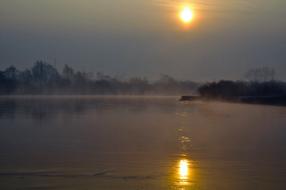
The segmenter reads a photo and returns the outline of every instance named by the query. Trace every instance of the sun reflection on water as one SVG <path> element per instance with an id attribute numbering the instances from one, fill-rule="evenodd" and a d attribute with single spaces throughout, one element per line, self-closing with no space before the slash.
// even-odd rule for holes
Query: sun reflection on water
<path id="1" fill-rule="evenodd" d="M 194 176 L 193 163 L 189 158 L 188 160 L 188 156 L 184 154 L 183 154 L 179 156 L 181 157 L 176 161 L 176 164 L 174 168 L 175 169 L 173 175 L 172 179 L 172 183 L 175 187 L 177 189 L 184 190 L 188 189 L 194 185 Z"/>
<path id="2" fill-rule="evenodd" d="M 190 165 L 191 167 L 190 161 L 186 159 L 181 159 L 180 161 L 179 159 L 178 168 L 178 173 L 177 171 L 178 177 L 177 175 L 178 180 L 178 184 L 181 186 L 185 186 L 190 185 L 191 170 Z"/>

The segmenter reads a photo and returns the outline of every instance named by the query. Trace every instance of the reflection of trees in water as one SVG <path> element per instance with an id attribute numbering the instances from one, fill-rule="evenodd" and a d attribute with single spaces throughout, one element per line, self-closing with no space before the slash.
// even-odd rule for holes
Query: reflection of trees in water
<path id="1" fill-rule="evenodd" d="M 19 98 L 2 98 L 0 101 L 0 118 L 8 118 L 12 119 L 18 116 L 22 115 L 27 116 L 40 120 L 58 116 L 59 115 L 70 116 L 75 115 L 79 115 L 84 114 L 91 111 L 95 113 L 107 112 L 111 111 L 120 113 L 121 111 L 130 112 L 134 114 L 146 111 L 149 109 L 150 111 L 158 109 L 162 112 L 173 112 L 176 107 L 175 104 L 176 101 L 173 98 L 171 102 L 169 98 L 116 98 L 108 97 L 110 98 L 88 97 L 54 97 L 28 98 L 23 97 Z"/>

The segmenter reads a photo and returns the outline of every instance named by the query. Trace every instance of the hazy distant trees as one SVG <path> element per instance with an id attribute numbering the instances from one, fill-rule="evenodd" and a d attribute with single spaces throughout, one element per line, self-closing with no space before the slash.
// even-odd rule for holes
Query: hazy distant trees
<path id="1" fill-rule="evenodd" d="M 1 72 L 0 75 L 0 94 L 9 94 L 9 93 L 13 92 L 14 88 L 15 90 L 16 85 L 15 81 L 10 79 L 5 76 L 4 72 Z"/>
<path id="2" fill-rule="evenodd" d="M 199 84 L 191 81 L 179 81 L 168 75 L 160 75 L 162 76 L 158 80 L 154 82 L 155 89 L 159 91 L 166 92 L 164 93 L 172 92 L 176 94 L 188 94 L 190 88 L 191 89 L 197 89 L 199 86 Z"/>
<path id="3" fill-rule="evenodd" d="M 162 75 L 159 80 L 151 82 L 145 78 L 135 77 L 124 80 L 120 80 L 114 77 L 98 72 L 95 77 L 90 73 L 80 71 L 76 71 L 71 67 L 66 64 L 60 73 L 54 66 L 43 61 L 36 61 L 32 68 L 21 71 L 17 70 L 17 68 L 13 66 L 9 67 L 3 71 L 0 71 L 0 94 L 136 94 L 140 95 L 147 94 L 191 94 L 195 92 L 198 86 L 197 83 L 189 81 L 179 81 L 167 75 Z"/>
<path id="4" fill-rule="evenodd" d="M 33 82 L 37 88 L 38 87 L 42 89 L 48 87 L 56 87 L 60 81 L 61 78 L 56 68 L 53 67 L 53 66 L 42 61 L 37 61 L 34 65 L 31 70 L 33 81 Z"/>
<path id="5" fill-rule="evenodd" d="M 75 74 L 74 69 L 70 67 L 67 65 L 65 65 L 62 72 L 62 75 L 65 80 L 72 81 L 74 78 Z"/>
<path id="6" fill-rule="evenodd" d="M 17 76 L 19 72 L 17 70 L 14 66 L 12 66 L 8 67 L 7 69 L 5 69 L 3 73 L 6 78 L 12 80 L 16 80 Z"/>
<path id="7" fill-rule="evenodd" d="M 60 73 L 54 66 L 43 61 L 37 61 L 30 69 L 26 69 L 22 71 L 13 66 L 7 68 L 0 72 L 0 94 L 119 94 L 142 95 L 146 94 L 165 95 L 184 95 L 193 94 L 197 92 L 203 97 L 221 99 L 232 99 L 244 96 L 269 96 L 286 95 L 286 83 L 275 81 L 275 73 L 274 69 L 265 67 L 250 70 L 246 75 L 248 81 L 228 81 L 224 80 L 217 82 L 204 83 L 203 85 L 190 81 L 179 81 L 168 75 L 162 75 L 158 80 L 150 81 L 143 77 L 134 77 L 124 80 L 120 80 L 114 77 L 99 72 L 94 76 L 89 73 L 75 70 L 66 64 Z"/>

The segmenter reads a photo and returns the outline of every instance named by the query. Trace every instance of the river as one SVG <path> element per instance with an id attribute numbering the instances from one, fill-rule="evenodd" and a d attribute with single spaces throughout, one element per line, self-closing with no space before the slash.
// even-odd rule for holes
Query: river
<path id="1" fill-rule="evenodd" d="M 216 102 L 179 102 L 177 97 L 79 96 L 17 96 L 19 97 L 0 97 L 0 189 L 11 190 L 45 189 L 58 190 L 93 190 L 97 189 L 142 190 L 197 190 L 225 190 L 286 189 L 286 107 L 265 106 Z"/>

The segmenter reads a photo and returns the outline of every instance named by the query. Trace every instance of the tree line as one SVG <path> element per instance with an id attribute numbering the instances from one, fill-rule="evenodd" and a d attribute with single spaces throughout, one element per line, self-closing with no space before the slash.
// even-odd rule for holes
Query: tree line
<path id="1" fill-rule="evenodd" d="M 67 65 L 64 66 L 61 72 L 52 65 L 43 61 L 36 61 L 31 69 L 19 70 L 13 66 L 7 68 L 0 72 L 0 94 L 4 95 L 15 94 L 96 94 L 100 95 L 109 94 L 129 94 L 133 95 L 156 94 L 166 94 L 170 95 L 185 94 L 190 94 L 195 92 L 199 86 L 198 83 L 190 81 L 179 81 L 167 75 L 163 75 L 157 80 L 152 82 L 143 77 L 135 77 L 124 80 L 121 80 L 111 76 L 101 73 L 93 74 L 75 70 L 71 67 Z"/>
<path id="2" fill-rule="evenodd" d="M 246 81 L 235 81 L 223 80 L 216 82 L 206 83 L 199 87 L 198 90 L 200 95 L 205 98 L 218 99 L 223 99 L 230 100 L 243 98 L 248 97 L 286 97 L 286 83 L 284 82 L 275 80 L 275 70 L 271 68 L 265 67 L 257 68 L 249 70 L 245 75 L 247 79 Z"/>
<path id="3" fill-rule="evenodd" d="M 199 87 L 198 91 L 201 96 L 206 98 L 223 99 L 230 99 L 228 100 L 235 99 L 241 97 L 251 97 L 249 96 L 255 97 L 259 97 L 263 96 L 266 97 L 285 96 L 286 94 L 286 83 L 284 82 L 277 81 L 255 82 L 237 81 L 233 81 L 221 80 L 223 81 L 207 83 Z"/>

